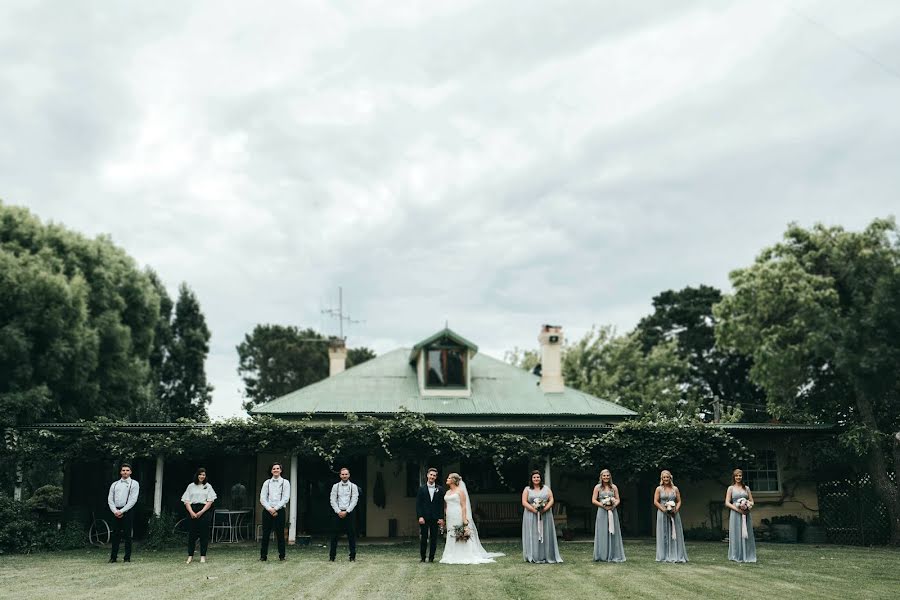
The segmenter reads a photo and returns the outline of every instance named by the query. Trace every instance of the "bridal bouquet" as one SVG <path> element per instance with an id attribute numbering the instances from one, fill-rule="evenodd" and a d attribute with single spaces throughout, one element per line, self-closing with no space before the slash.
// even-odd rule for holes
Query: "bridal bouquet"
<path id="1" fill-rule="evenodd" d="M 457 542 L 467 542 L 471 536 L 471 532 L 469 528 L 465 525 L 460 524 L 453 526 L 450 533 L 455 538 Z"/>

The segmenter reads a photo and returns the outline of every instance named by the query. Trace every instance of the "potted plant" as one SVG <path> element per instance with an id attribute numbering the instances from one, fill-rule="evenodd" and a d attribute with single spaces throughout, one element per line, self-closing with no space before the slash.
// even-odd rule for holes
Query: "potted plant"
<path id="1" fill-rule="evenodd" d="M 785 543 L 797 543 L 799 534 L 805 526 L 805 521 L 801 518 L 795 515 L 781 515 L 770 518 L 770 528 L 772 533 L 773 541 Z"/>
<path id="2" fill-rule="evenodd" d="M 824 525 L 818 515 L 808 520 L 803 528 L 801 540 L 803 543 L 812 544 L 821 544 L 827 542 L 826 531 Z"/>

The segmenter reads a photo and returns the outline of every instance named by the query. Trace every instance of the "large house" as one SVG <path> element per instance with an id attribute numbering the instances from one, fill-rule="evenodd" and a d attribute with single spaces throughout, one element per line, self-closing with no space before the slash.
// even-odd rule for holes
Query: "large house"
<path id="1" fill-rule="evenodd" d="M 347 413 L 385 417 L 406 410 L 423 414 L 440 425 L 460 432 L 500 430 L 526 434 L 549 430 L 581 433 L 606 429 L 637 415 L 624 407 L 565 386 L 561 369 L 562 329 L 548 324 L 540 328 L 541 368 L 539 376 L 478 352 L 477 345 L 446 327 L 409 348 L 399 348 L 345 371 L 346 349 L 338 342 L 329 349 L 331 376 L 253 409 L 252 413 L 286 419 L 310 418 L 313 424 L 342 420 Z M 592 529 L 594 511 L 588 499 L 598 474 L 554 469 L 549 459 L 543 465 L 507 465 L 505 478 L 498 477 L 489 456 L 482 461 L 435 465 L 429 456 L 415 463 L 383 461 L 370 456 L 349 463 L 353 480 L 360 485 L 364 500 L 358 510 L 359 530 L 372 537 L 417 535 L 414 496 L 428 466 L 437 466 L 443 474 L 458 470 L 467 481 L 475 505 L 490 508 L 488 518 L 514 531 L 520 494 L 531 468 L 541 467 L 560 505 L 557 519 L 575 531 Z M 816 433 L 816 427 L 772 425 L 738 424 L 726 426 L 755 452 L 759 462 L 746 474 L 754 487 L 759 517 L 788 513 L 810 516 L 818 510 L 815 483 L 807 478 L 790 441 Z M 336 476 L 323 464 L 302 464 L 296 459 L 289 470 L 298 483 L 291 513 L 290 539 L 301 533 L 321 533 L 328 528 L 328 491 Z M 683 485 L 685 527 L 704 526 L 720 527 L 724 513 L 722 501 L 730 473 L 721 473 L 707 481 Z M 619 485 L 623 500 L 622 516 L 625 533 L 633 535 L 650 535 L 655 521 L 651 504 L 652 484 Z M 277 456 L 259 455 L 256 461 L 256 488 L 267 478 L 266 465 Z"/>

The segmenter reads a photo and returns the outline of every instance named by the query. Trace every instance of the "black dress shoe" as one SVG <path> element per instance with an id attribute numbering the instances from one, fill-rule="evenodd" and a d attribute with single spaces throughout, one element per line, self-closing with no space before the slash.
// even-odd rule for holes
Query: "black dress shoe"
<path id="1" fill-rule="evenodd" d="M 132 562 L 130 558 L 125 558 L 124 557 L 123 562 L 128 563 Z"/>
<path id="2" fill-rule="evenodd" d="M 433 563 L 434 562 L 434 558 L 432 557 L 429 558 L 429 563 Z"/>
<path id="3" fill-rule="evenodd" d="M 329 557 L 329 561 L 331 562 L 335 562 L 336 559 L 333 557 Z"/>
<path id="4" fill-rule="evenodd" d="M 116 563 L 117 561 L 117 559 L 115 558 L 111 558 L 107 561 L 110 563 Z"/>
<path id="5" fill-rule="evenodd" d="M 266 562 L 267 561 L 267 557 L 260 557 L 258 560 L 262 562 Z"/>
<path id="6" fill-rule="evenodd" d="M 426 559 L 425 558 L 421 558 L 420 561 L 421 563 L 425 563 L 426 561 Z"/>
<path id="7" fill-rule="evenodd" d="M 286 557 L 282 556 L 280 558 L 279 556 L 279 561 L 282 562 L 286 561 Z"/>
<path id="8" fill-rule="evenodd" d="M 349 561 L 351 562 L 355 562 L 355 557 L 349 557 Z"/>

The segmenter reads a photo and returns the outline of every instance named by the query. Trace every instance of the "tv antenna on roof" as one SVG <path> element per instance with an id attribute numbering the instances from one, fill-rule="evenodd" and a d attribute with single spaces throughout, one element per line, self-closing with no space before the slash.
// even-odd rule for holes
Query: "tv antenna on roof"
<path id="1" fill-rule="evenodd" d="M 343 329 L 344 322 L 351 324 L 358 324 L 363 323 L 366 321 L 353 319 L 348 315 L 344 314 L 343 310 L 342 295 L 342 287 L 339 285 L 339 301 L 337 309 L 331 308 L 323 309 L 321 313 L 337 318 L 339 322 L 339 330 L 340 332 L 339 337 L 341 340 L 345 340 Z"/>

